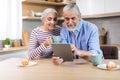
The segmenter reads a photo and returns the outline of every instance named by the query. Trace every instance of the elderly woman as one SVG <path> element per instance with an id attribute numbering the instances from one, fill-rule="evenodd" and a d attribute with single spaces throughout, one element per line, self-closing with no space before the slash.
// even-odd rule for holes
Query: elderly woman
<path id="1" fill-rule="evenodd" d="M 45 10 L 44 10 L 42 14 L 41 19 L 43 23 L 43 25 L 39 26 L 36 28 L 32 30 L 30 38 L 29 47 L 29 59 L 33 59 L 32 60 L 34 59 L 47 58 L 52 56 L 52 49 L 50 45 L 52 41 L 51 36 L 54 35 L 59 35 L 60 29 L 59 27 L 56 27 L 57 19 L 58 16 L 56 10 L 52 9 L 53 8 L 49 8 Z"/>

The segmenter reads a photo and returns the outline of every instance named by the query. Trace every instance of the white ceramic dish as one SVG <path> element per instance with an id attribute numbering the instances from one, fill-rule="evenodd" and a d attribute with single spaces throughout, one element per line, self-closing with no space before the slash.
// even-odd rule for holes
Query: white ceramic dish
<path id="1" fill-rule="evenodd" d="M 20 63 L 16 64 L 17 66 L 22 67 L 32 66 L 37 64 L 37 62 L 29 62 L 29 64 L 28 65 L 24 65 Z"/>
<path id="2" fill-rule="evenodd" d="M 41 17 L 42 13 L 40 12 L 36 12 L 35 15 L 37 17 Z"/>
<path id="3" fill-rule="evenodd" d="M 97 65 L 97 66 L 99 69 L 108 70 L 106 67 L 106 64 L 99 64 L 101 65 Z M 118 66 L 116 68 L 108 69 L 111 70 L 119 70 L 120 69 L 120 65 L 116 65 Z"/>

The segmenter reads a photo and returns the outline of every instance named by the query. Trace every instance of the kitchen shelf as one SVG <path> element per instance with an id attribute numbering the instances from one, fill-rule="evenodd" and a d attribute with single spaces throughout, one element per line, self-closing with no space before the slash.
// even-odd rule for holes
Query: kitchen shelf
<path id="1" fill-rule="evenodd" d="M 120 16 L 120 12 L 112 12 L 114 13 L 110 13 L 98 14 L 88 15 L 84 15 L 81 17 L 85 19 L 88 18 L 100 18 L 109 17 L 113 17 Z"/>
<path id="2" fill-rule="evenodd" d="M 41 20 L 40 17 L 33 17 L 25 16 L 21 18 L 24 20 Z M 58 20 L 63 20 L 63 17 L 59 17 Z"/>
<path id="3" fill-rule="evenodd" d="M 109 13 L 101 14 L 89 15 L 83 15 L 82 17 L 83 19 L 92 18 L 100 18 L 109 17 L 113 17 L 120 16 L 120 12 L 112 12 L 114 13 Z M 41 20 L 40 17 L 31 17 L 25 16 L 21 19 L 26 20 Z M 63 17 L 59 17 L 58 20 L 63 20 L 64 18 Z"/>
<path id="4" fill-rule="evenodd" d="M 60 2 L 54 2 L 47 0 L 49 1 L 37 0 L 22 0 L 22 12 L 23 20 L 40 20 L 39 17 L 30 17 L 32 14 L 32 12 L 30 11 L 37 12 L 43 12 L 45 9 L 51 7 L 49 8 L 54 8 L 58 13 L 60 15 L 57 15 L 61 17 L 63 7 L 68 3 Z M 26 17 L 27 15 L 28 17 Z"/>
<path id="5" fill-rule="evenodd" d="M 41 20 L 40 17 L 31 17 L 25 16 L 21 18 L 24 20 Z"/>
<path id="6" fill-rule="evenodd" d="M 51 5 L 57 6 L 61 6 L 64 5 L 62 6 L 66 5 L 66 3 L 60 2 L 55 2 L 45 1 L 33 0 L 22 0 L 22 3 L 29 3 L 38 4 Z"/>

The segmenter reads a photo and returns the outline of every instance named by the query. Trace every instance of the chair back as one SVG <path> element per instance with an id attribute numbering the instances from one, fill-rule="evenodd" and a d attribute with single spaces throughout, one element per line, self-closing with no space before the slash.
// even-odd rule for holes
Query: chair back
<path id="1" fill-rule="evenodd" d="M 105 59 L 118 59 L 118 48 L 115 46 L 100 46 L 101 49 L 103 53 Z"/>

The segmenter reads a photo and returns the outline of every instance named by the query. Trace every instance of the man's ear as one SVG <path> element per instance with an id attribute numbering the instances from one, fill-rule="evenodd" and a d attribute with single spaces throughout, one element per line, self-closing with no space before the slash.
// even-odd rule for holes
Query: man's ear
<path id="1" fill-rule="evenodd" d="M 78 17 L 80 20 L 82 18 L 81 14 L 79 14 Z"/>

